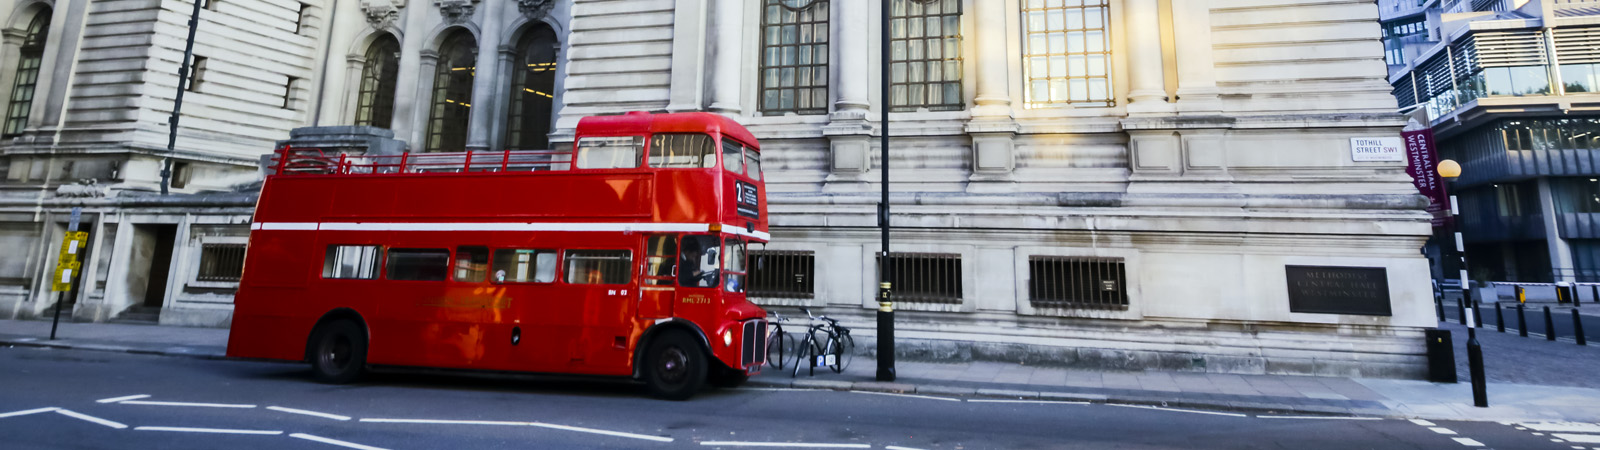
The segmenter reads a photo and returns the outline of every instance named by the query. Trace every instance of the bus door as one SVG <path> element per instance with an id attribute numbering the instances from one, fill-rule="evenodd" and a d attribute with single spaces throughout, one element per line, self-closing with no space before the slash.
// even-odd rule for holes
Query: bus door
<path id="1" fill-rule="evenodd" d="M 717 310 L 715 304 L 719 296 L 718 284 L 720 277 L 720 239 L 713 235 L 685 235 L 681 241 L 678 268 L 678 301 L 673 310 L 674 316 L 690 318 L 692 320 L 707 320 L 716 319 L 715 314 Z M 715 330 L 704 330 L 712 334 Z"/>
<path id="2" fill-rule="evenodd" d="M 633 280 L 636 239 L 632 245 L 620 245 L 615 249 L 566 249 L 565 279 L 567 284 L 576 288 L 576 292 L 583 300 L 583 332 L 574 358 L 580 365 L 598 369 L 600 373 L 609 374 L 612 369 L 625 369 L 629 364 L 628 341 L 633 324 L 639 284 Z"/>
<path id="3" fill-rule="evenodd" d="M 638 319 L 655 319 L 672 317 L 674 305 L 676 301 L 676 283 L 678 252 L 678 234 L 653 234 L 645 236 L 644 263 L 640 297 L 637 313 Z"/>

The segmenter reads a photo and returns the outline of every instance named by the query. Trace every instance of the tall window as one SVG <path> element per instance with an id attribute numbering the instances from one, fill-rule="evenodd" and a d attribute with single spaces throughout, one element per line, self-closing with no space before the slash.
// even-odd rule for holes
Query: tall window
<path id="1" fill-rule="evenodd" d="M 891 33 L 893 62 L 891 69 L 893 111 L 913 111 L 919 108 L 934 110 L 961 110 L 964 105 L 961 87 L 962 62 L 961 55 L 960 0 L 894 0 Z"/>
<path id="2" fill-rule="evenodd" d="M 1061 105 L 1088 106 L 1113 106 L 1115 102 L 1112 96 L 1109 33 L 1108 0 L 1026 0 L 1023 10 L 1026 35 L 1025 51 L 1026 91 L 1026 107 L 1031 108 Z"/>
<path id="3" fill-rule="evenodd" d="M 548 135 L 550 130 L 555 88 L 555 81 L 558 65 L 557 56 L 559 44 L 553 30 L 543 25 L 537 25 L 525 33 L 518 45 L 516 63 L 513 67 L 513 76 L 510 107 L 508 111 L 506 144 L 508 148 L 523 149 L 549 149 Z"/>
<path id="4" fill-rule="evenodd" d="M 0 130 L 0 134 L 7 137 L 20 135 L 27 124 L 49 28 L 52 10 L 43 8 L 35 16 L 28 26 L 22 46 L 18 63 L 15 73 L 15 82 L 11 94 L 3 130 Z"/>
<path id="5" fill-rule="evenodd" d="M 390 128 L 392 118 L 399 65 L 399 43 L 391 34 L 385 34 L 373 42 L 366 54 L 362 73 L 355 124 L 383 128 Z"/>
<path id="6" fill-rule="evenodd" d="M 827 110 L 829 15 L 829 0 L 764 0 L 761 44 L 760 111 L 765 114 L 777 115 L 791 112 L 801 114 L 825 114 Z"/>
<path id="7" fill-rule="evenodd" d="M 467 31 L 458 29 L 445 39 L 439 51 L 433 90 L 432 106 L 430 110 L 426 151 L 465 151 L 476 60 L 476 45 L 474 37 Z"/>

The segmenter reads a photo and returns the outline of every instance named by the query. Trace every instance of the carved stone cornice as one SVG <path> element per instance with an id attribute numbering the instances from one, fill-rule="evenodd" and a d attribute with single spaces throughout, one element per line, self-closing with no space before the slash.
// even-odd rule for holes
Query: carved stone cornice
<path id="1" fill-rule="evenodd" d="M 381 30 L 391 27 L 397 19 L 400 11 L 406 5 L 406 0 L 365 0 L 361 2 L 360 7 L 368 22 L 373 28 Z"/>
<path id="2" fill-rule="evenodd" d="M 434 5 L 438 7 L 442 16 L 447 23 L 458 24 L 467 22 L 475 12 L 475 7 L 479 0 L 435 0 Z"/>
<path id="3" fill-rule="evenodd" d="M 555 0 L 517 0 L 519 11 L 525 16 L 533 20 L 540 20 L 546 17 L 555 4 Z"/>

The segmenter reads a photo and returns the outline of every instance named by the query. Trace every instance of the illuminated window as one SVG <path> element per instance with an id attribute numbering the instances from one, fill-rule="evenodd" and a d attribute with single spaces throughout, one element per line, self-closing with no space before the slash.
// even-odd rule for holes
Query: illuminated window
<path id="1" fill-rule="evenodd" d="M 373 42 L 365 56 L 355 121 L 355 125 L 390 128 L 393 112 L 397 79 L 399 68 L 399 43 L 391 34 L 385 34 Z"/>
<path id="2" fill-rule="evenodd" d="M 32 102 L 37 84 L 42 58 L 50 24 L 52 10 L 44 9 L 36 13 L 28 27 L 21 48 L 19 58 L 15 72 L 15 82 L 12 89 L 3 131 L 0 135 L 9 136 L 20 135 L 27 125 Z"/>
<path id="3" fill-rule="evenodd" d="M 455 281 L 464 282 L 481 282 L 485 280 L 488 269 L 489 259 L 488 248 L 481 247 L 462 246 L 457 248 L 455 257 L 454 276 Z"/>
<path id="4" fill-rule="evenodd" d="M 426 151 L 465 151 L 467 138 L 476 61 L 476 45 L 474 37 L 467 31 L 458 29 L 445 39 L 439 51 L 433 88 L 433 94 L 429 117 Z"/>
<path id="5" fill-rule="evenodd" d="M 513 73 L 510 108 L 508 108 L 506 146 L 513 149 L 546 149 L 550 147 L 548 138 L 554 106 L 559 43 L 553 30 L 543 25 L 537 25 L 525 33 L 518 45 Z"/>
<path id="6" fill-rule="evenodd" d="M 557 254 L 555 250 L 520 249 L 497 249 L 494 253 L 493 263 L 494 283 L 547 283 L 554 282 L 556 278 L 557 260 Z"/>
<path id="7" fill-rule="evenodd" d="M 1025 37 L 1026 107 L 1033 108 L 1060 105 L 1087 106 L 1113 106 L 1109 36 L 1108 0 L 1025 0 L 1023 15 Z"/>
<path id="8" fill-rule="evenodd" d="M 827 113 L 829 40 L 829 0 L 764 0 L 761 43 L 762 54 L 760 64 L 760 112 L 776 116 L 786 113 L 809 114 L 823 114 Z"/>
<path id="9" fill-rule="evenodd" d="M 892 87 L 892 102 L 895 111 L 913 111 L 919 108 L 934 110 L 961 110 L 964 106 L 961 83 L 962 77 L 961 40 L 961 5 L 959 0 L 894 0 L 891 33 L 893 62 L 891 67 Z"/>

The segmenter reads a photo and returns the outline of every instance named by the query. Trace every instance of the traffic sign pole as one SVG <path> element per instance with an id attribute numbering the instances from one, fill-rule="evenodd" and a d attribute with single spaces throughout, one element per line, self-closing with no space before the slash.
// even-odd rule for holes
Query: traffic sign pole
<path id="1" fill-rule="evenodd" d="M 64 234 L 62 248 L 58 258 L 57 269 L 52 280 L 52 291 L 56 293 L 56 301 L 54 307 L 54 314 L 49 340 L 56 340 L 60 314 L 65 292 L 71 289 L 71 282 L 74 272 L 81 266 L 77 260 L 79 248 L 86 246 L 87 233 L 78 231 L 82 212 L 82 207 L 72 207 L 68 225 L 68 231 Z"/>

